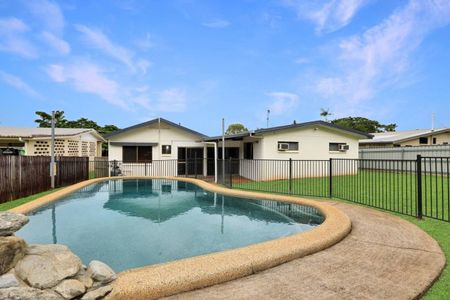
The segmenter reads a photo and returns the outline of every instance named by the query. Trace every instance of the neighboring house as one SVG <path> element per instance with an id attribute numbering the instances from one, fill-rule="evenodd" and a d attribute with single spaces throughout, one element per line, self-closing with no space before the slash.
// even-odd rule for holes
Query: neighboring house
<path id="1" fill-rule="evenodd" d="M 222 136 L 207 137 L 203 134 L 161 118 L 157 118 L 107 135 L 109 146 L 109 160 L 116 160 L 121 162 L 121 168 L 125 175 L 132 174 L 132 163 L 145 163 L 144 173 L 148 175 L 155 174 L 163 165 L 160 160 L 176 159 L 177 168 L 173 168 L 172 173 L 165 171 L 164 175 L 174 175 L 193 174 L 214 175 L 215 144 L 218 148 L 218 159 L 222 159 Z M 358 140 L 371 136 L 361 132 L 345 128 L 323 121 L 316 121 L 304 123 L 296 123 L 288 125 L 262 129 L 238 134 L 225 136 L 225 159 L 234 158 L 243 160 L 241 164 L 233 164 L 233 173 L 242 173 L 246 162 L 254 159 L 301 160 L 327 160 L 331 158 L 358 158 Z"/>
<path id="2" fill-rule="evenodd" d="M 393 147 L 411 147 L 415 146 L 438 145 L 445 145 L 450 143 L 450 128 L 443 128 L 439 129 L 421 129 L 404 131 L 373 133 L 373 138 L 360 140 L 360 149 L 370 148 Z"/>
<path id="3" fill-rule="evenodd" d="M 50 156 L 51 146 L 51 128 L 29 128 L 7 127 L 0 127 L 0 155 L 17 155 L 40 156 Z M 102 156 L 102 143 L 107 142 L 96 130 L 92 129 L 66 128 L 55 128 L 55 156 L 87 157 L 93 158 Z"/>

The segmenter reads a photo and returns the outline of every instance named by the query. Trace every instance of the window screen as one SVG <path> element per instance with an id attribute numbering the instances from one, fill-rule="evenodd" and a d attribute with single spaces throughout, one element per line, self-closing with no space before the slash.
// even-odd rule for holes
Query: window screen
<path id="1" fill-rule="evenodd" d="M 152 160 L 152 146 L 138 146 L 137 148 L 138 152 L 137 159 L 138 162 L 151 162 Z"/>
<path id="2" fill-rule="evenodd" d="M 253 159 L 253 143 L 249 143 L 251 142 L 248 143 L 244 143 L 244 159 Z"/>
<path id="3" fill-rule="evenodd" d="M 171 154 L 171 145 L 162 145 L 162 154 L 167 154 L 165 155 L 170 154 Z"/>
<path id="4" fill-rule="evenodd" d="M 136 146 L 123 146 L 122 149 L 122 153 L 123 155 L 122 160 L 124 163 L 131 162 L 136 162 Z"/>
<path id="5" fill-rule="evenodd" d="M 420 137 L 419 139 L 419 143 L 422 144 L 428 144 L 428 137 Z"/>

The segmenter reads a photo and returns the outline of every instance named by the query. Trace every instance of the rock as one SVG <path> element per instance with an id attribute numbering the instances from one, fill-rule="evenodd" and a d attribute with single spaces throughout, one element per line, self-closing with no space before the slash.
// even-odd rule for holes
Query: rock
<path id="1" fill-rule="evenodd" d="M 14 213 L 6 211 L 4 212 L 0 212 L 0 236 L 8 236 L 13 234 L 29 222 L 29 219 L 26 215 Z"/>
<path id="2" fill-rule="evenodd" d="M 87 271 L 93 280 L 103 283 L 108 283 L 116 279 L 118 277 L 115 273 L 109 266 L 104 263 L 99 261 L 94 260 L 90 262 L 90 263 Z"/>
<path id="3" fill-rule="evenodd" d="M 5 288 L 14 287 L 18 287 L 20 284 L 18 280 L 14 274 L 8 273 L 1 276 L 0 277 L 0 289 Z"/>
<path id="4" fill-rule="evenodd" d="M 83 283 L 84 285 L 87 289 L 91 288 L 93 284 L 93 280 L 87 272 L 83 269 L 81 269 L 73 278 Z"/>
<path id="5" fill-rule="evenodd" d="M 44 300 L 64 300 L 61 296 L 54 292 L 49 290 L 43 290 L 27 287 L 12 287 L 8 288 L 0 289 L 0 299 L 21 300 L 37 300 L 35 299 Z"/>
<path id="6" fill-rule="evenodd" d="M 0 237 L 0 275 L 5 273 L 15 266 L 18 261 L 24 257 L 26 249 L 26 244 L 24 240 L 18 237 L 14 236 L 8 236 L 4 237 Z"/>
<path id="7" fill-rule="evenodd" d="M 112 287 L 109 285 L 105 285 L 107 286 L 100 287 L 96 289 L 90 291 L 85 294 L 81 299 L 82 300 L 95 300 L 100 299 L 104 297 L 112 291 Z"/>
<path id="8" fill-rule="evenodd" d="M 18 262 L 15 268 L 16 274 L 19 278 L 23 280 L 33 287 L 42 289 L 54 287 L 61 281 L 66 278 L 71 277 L 78 273 L 81 267 L 81 260 L 69 250 L 69 248 L 63 245 L 33 245 L 28 247 L 24 258 Z"/>
<path id="9" fill-rule="evenodd" d="M 83 294 L 86 290 L 86 289 L 83 283 L 77 280 L 73 279 L 67 279 L 58 284 L 54 289 L 54 290 L 66 299 L 72 299 L 78 296 Z"/>

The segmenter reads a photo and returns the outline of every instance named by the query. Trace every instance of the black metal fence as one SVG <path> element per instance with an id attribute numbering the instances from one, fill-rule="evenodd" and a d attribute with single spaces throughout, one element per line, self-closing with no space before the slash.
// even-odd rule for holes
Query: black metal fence
<path id="1" fill-rule="evenodd" d="M 341 199 L 385 210 L 421 218 L 422 216 L 450 222 L 450 157 L 424 157 L 418 156 L 416 160 L 385 160 L 351 159 L 308 160 L 239 160 L 240 176 L 230 176 L 230 182 L 227 186 L 241 189 L 304 196 L 335 198 Z"/>
<path id="2" fill-rule="evenodd" d="M 180 160 L 155 160 L 143 163 L 130 163 L 119 161 L 76 159 L 59 158 L 57 165 L 57 186 L 72 184 L 86 179 L 111 176 L 169 176 L 192 177 L 222 184 L 231 188 L 303 196 L 337 198 L 402 214 L 419 217 L 423 216 L 450 222 L 450 157 L 418 157 L 414 160 L 335 159 L 325 160 L 264 160 L 260 159 L 248 160 L 231 159 L 227 160 L 202 159 Z M 37 172 L 27 164 L 20 165 L 8 163 L 0 167 L 1 182 L 0 187 L 0 203 L 41 191 L 49 189 L 49 159 L 37 158 L 35 160 L 40 162 L 39 173 L 45 183 L 39 184 L 39 189 L 31 188 L 25 178 L 36 178 L 25 171 Z M 23 163 L 31 158 L 22 159 Z M 16 175 L 12 176 L 12 169 Z M 8 182 L 4 178 L 10 178 Z"/>

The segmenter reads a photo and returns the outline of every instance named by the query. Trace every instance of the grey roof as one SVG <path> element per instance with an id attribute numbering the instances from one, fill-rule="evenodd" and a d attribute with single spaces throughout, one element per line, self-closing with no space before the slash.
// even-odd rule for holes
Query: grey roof
<path id="1" fill-rule="evenodd" d="M 286 125 L 267 128 L 259 129 L 253 131 L 247 132 L 231 135 L 226 135 L 225 138 L 228 139 L 237 139 L 252 135 L 261 135 L 265 133 L 278 131 L 295 128 L 299 128 L 311 126 L 322 126 L 337 130 L 349 134 L 356 135 L 362 138 L 369 138 L 373 135 L 356 130 L 344 127 L 338 125 L 323 121 L 317 120 L 319 121 L 315 121 L 300 123 L 295 123 Z M 209 137 L 204 140 L 207 141 L 220 140 L 223 136 L 217 136 L 213 137 Z"/>
<path id="2" fill-rule="evenodd" d="M 35 128 L 13 127 L 0 127 L 0 138 L 28 138 L 47 137 L 51 137 L 51 128 Z M 100 140 L 104 141 L 103 137 L 94 129 L 80 128 L 55 128 L 55 136 L 74 136 L 79 135 L 85 133 L 91 133 L 98 137 Z"/>
<path id="3" fill-rule="evenodd" d="M 427 129 L 421 129 L 401 131 L 392 132 L 372 133 L 373 137 L 372 139 L 368 139 L 360 140 L 360 144 L 378 144 L 376 143 L 384 144 L 388 144 L 406 141 L 413 139 L 419 138 L 424 136 L 428 136 L 434 134 L 442 133 L 450 130 L 450 128 L 442 128 L 438 129 L 433 129 L 435 130 Z"/>
<path id="4" fill-rule="evenodd" d="M 207 136 L 206 135 L 175 123 L 163 118 L 157 118 L 152 120 L 134 125 L 105 135 L 105 138 L 109 139 L 110 138 L 119 134 L 135 129 L 143 127 L 157 123 L 160 121 L 185 131 L 187 131 L 193 134 L 198 135 L 203 138 Z"/>

